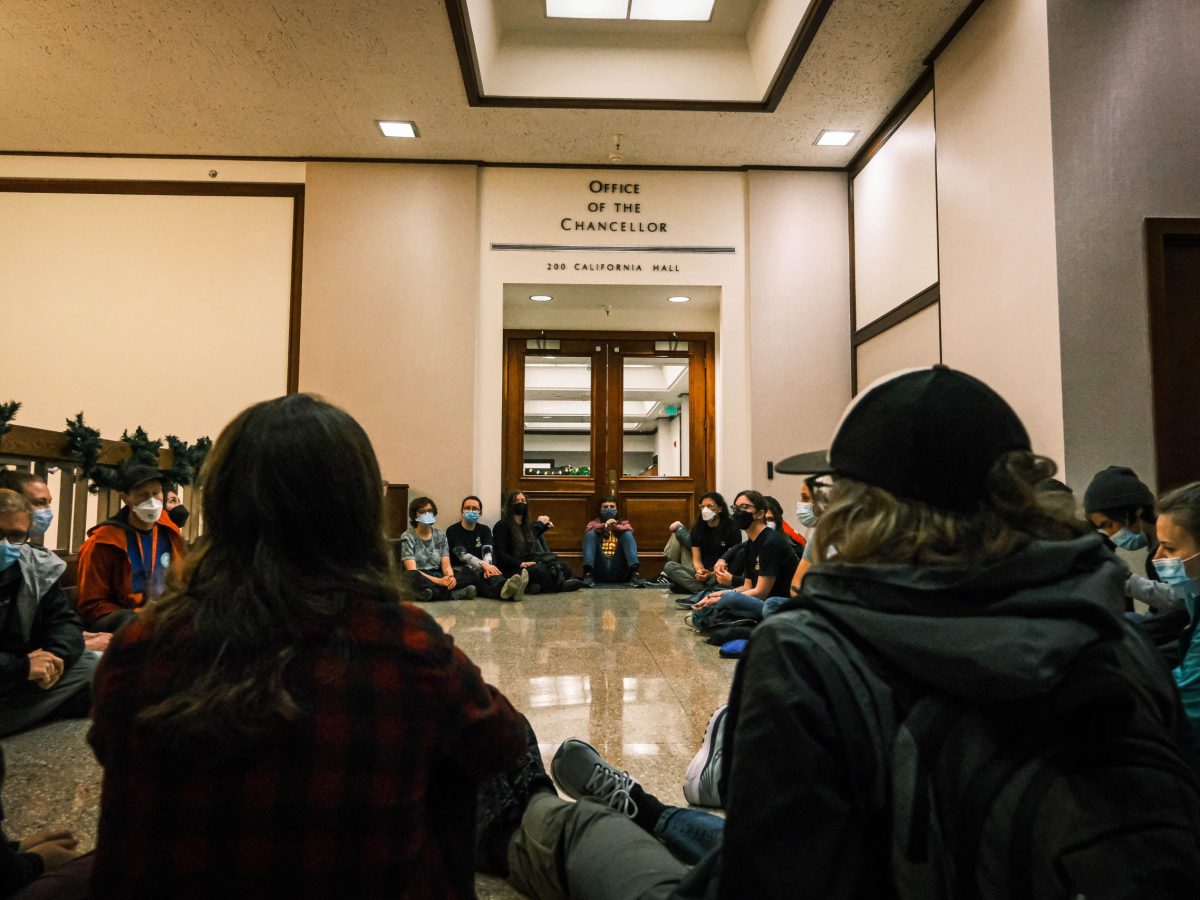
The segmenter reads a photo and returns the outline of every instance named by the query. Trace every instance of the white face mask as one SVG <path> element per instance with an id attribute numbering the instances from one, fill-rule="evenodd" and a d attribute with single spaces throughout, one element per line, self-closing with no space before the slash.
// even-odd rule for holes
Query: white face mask
<path id="1" fill-rule="evenodd" d="M 154 497 L 151 497 L 132 507 L 133 512 L 145 523 L 152 523 L 157 522 L 161 514 L 163 507 L 162 501 Z"/>
<path id="2" fill-rule="evenodd" d="M 700 512 L 702 520 L 706 522 L 711 521 L 718 516 L 718 512 L 710 507 L 702 507 Z"/>

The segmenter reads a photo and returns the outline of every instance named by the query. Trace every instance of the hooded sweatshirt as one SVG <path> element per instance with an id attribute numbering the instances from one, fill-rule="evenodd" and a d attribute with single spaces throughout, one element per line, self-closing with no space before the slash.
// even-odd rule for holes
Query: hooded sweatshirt
<path id="1" fill-rule="evenodd" d="M 141 533 L 129 524 L 130 510 L 126 505 L 116 515 L 89 529 L 88 538 L 79 550 L 77 596 L 78 612 L 85 625 L 89 626 L 105 616 L 123 609 L 141 610 L 145 599 L 143 592 L 133 590 L 132 568 L 129 557 L 130 548 L 138 542 Z M 181 530 L 169 517 L 165 507 L 155 525 L 154 559 L 145 561 L 154 568 L 156 584 L 160 590 L 165 573 L 160 567 L 161 556 L 170 549 L 170 564 L 177 564 L 185 553 Z"/>
<path id="2" fill-rule="evenodd" d="M 887 812 L 888 785 L 872 783 L 877 773 L 850 770 L 869 738 L 859 724 L 835 720 L 829 698 L 847 686 L 846 661 L 861 675 L 851 687 L 864 709 L 874 710 L 871 724 L 887 755 L 906 706 L 923 693 L 937 691 L 974 703 L 1031 700 L 1054 690 L 1077 655 L 1097 642 L 1110 642 L 1139 712 L 1138 720 L 1184 745 L 1190 738 L 1169 671 L 1150 644 L 1112 608 L 1120 609 L 1126 572 L 1095 534 L 1069 541 L 1033 543 L 1007 559 L 985 568 L 830 564 L 814 565 L 803 582 L 803 596 L 758 626 L 735 676 L 726 723 L 724 782 L 727 818 L 723 847 L 700 863 L 679 890 L 680 896 L 790 898 L 802 885 L 805 897 L 878 899 L 894 896 L 890 878 L 890 823 Z M 820 637 L 833 627 L 857 652 L 847 653 Z"/>

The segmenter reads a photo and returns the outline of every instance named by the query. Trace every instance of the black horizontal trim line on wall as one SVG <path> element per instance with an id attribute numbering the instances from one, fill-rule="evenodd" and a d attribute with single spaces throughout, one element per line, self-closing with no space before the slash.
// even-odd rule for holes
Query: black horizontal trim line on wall
<path id="1" fill-rule="evenodd" d="M 939 302 L 940 298 L 940 283 L 935 283 L 855 332 L 852 337 L 852 346 L 856 347 L 887 331 Z"/>
<path id="2" fill-rule="evenodd" d="M 0 178 L 0 192 L 155 195 L 226 196 L 270 196 L 303 198 L 305 185 L 291 182 L 223 182 L 140 180 L 31 178 Z"/>
<path id="3" fill-rule="evenodd" d="M 582 252 L 612 252 L 659 253 L 722 254 L 736 254 L 736 248 L 717 246 L 615 246 L 510 243 L 490 243 L 490 249 L 499 251 Z"/>
<path id="4" fill-rule="evenodd" d="M 599 109 L 773 113 L 782 99 L 834 0 L 816 0 L 810 4 L 792 37 L 788 47 L 762 99 L 758 101 L 705 101 L 617 98 L 522 97 L 485 94 L 466 0 L 444 0 L 468 103 L 472 107 Z"/>
<path id="5" fill-rule="evenodd" d="M 441 165 L 463 165 L 490 168 L 588 169 L 626 171 L 696 171 L 729 172 L 772 171 L 846 173 L 846 167 L 826 166 L 793 166 L 750 163 L 730 166 L 696 165 L 613 164 L 601 161 L 593 163 L 513 162 L 482 160 L 385 157 L 258 156 L 209 154 L 167 154 L 124 152 L 93 152 L 0 150 L 0 156 L 16 156 L 72 158 L 145 159 L 301 163 L 339 163 Z"/>

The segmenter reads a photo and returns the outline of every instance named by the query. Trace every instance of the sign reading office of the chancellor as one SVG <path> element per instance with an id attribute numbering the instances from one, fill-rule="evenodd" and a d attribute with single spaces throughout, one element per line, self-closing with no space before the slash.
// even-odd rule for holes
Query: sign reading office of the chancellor
<path id="1" fill-rule="evenodd" d="M 539 169 L 490 167 L 483 170 L 481 219 L 485 251 L 502 252 L 507 280 L 578 280 L 637 281 L 653 280 L 654 273 L 691 276 L 713 284 L 719 274 L 712 268 L 713 257 L 737 254 L 744 240 L 744 181 L 740 173 L 685 172 L 650 170 Z"/>
<path id="2" fill-rule="evenodd" d="M 607 195 L 607 199 L 596 198 L 588 200 L 586 210 L 588 218 L 576 218 L 566 215 L 559 221 L 563 231 L 588 232 L 604 231 L 615 232 L 638 232 L 665 233 L 669 230 L 666 222 L 629 218 L 643 215 L 640 182 L 611 182 L 594 179 L 588 182 L 588 190 L 591 195 Z"/>

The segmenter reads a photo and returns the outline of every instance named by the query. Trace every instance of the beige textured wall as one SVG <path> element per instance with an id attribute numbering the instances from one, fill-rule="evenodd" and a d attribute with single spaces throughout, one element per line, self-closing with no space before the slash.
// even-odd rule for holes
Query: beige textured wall
<path id="1" fill-rule="evenodd" d="M 940 362 L 940 339 L 938 309 L 936 304 L 858 346 L 857 350 L 858 376 L 858 388 L 860 392 L 885 375 L 899 370 L 928 366 Z"/>
<path id="2" fill-rule="evenodd" d="M 965 370 L 988 382 L 1010 402 L 1027 425 L 1035 450 L 1063 463 L 1064 441 L 1052 153 L 1046 0 L 993 0 L 983 5 L 935 64 L 935 86 L 943 362 Z"/>
<path id="3" fill-rule="evenodd" d="M 931 93 L 924 99 L 854 180 L 855 296 L 858 328 L 864 327 L 938 281 L 938 235 L 934 119 L 934 99 Z"/>
<path id="4" fill-rule="evenodd" d="M 474 398 L 475 308 L 477 300 L 476 169 L 470 166 L 347 164 L 309 164 L 307 176 L 300 390 L 316 392 L 343 406 L 361 422 L 371 437 L 386 480 L 410 483 L 413 494 L 429 494 L 444 508 L 442 518 L 448 525 L 455 503 L 472 488 L 472 439 Z"/>
<path id="5" fill-rule="evenodd" d="M 291 198 L 15 193 L 0 193 L 0 310 L 44 327 L 23 330 L 24 337 L 0 355 L 0 395 L 24 403 L 16 423 L 59 431 L 67 418 L 83 410 L 87 423 L 112 440 L 140 425 L 156 438 L 172 433 L 190 442 L 202 435 L 215 436 L 233 416 L 248 404 L 285 393 L 286 383 L 293 202 Z M 56 170 L 67 176 L 74 171 L 60 159 Z"/>
<path id="6" fill-rule="evenodd" d="M 834 428 L 850 396 L 850 343 L 847 181 L 842 173 L 800 173 L 751 171 L 748 175 L 749 230 L 750 416 L 739 423 L 751 431 L 752 486 L 777 496 L 786 512 L 794 506 L 800 480 L 793 476 L 777 476 L 774 481 L 766 481 L 766 464 L 799 452 L 827 448 Z M 747 485 L 727 486 L 735 491 Z"/>

